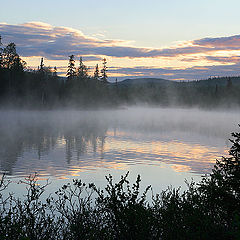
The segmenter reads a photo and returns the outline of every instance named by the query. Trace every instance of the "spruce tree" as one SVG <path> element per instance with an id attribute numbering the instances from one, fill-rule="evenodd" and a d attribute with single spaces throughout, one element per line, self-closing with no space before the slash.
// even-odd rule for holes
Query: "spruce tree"
<path id="1" fill-rule="evenodd" d="M 99 74 L 99 70 L 98 63 L 95 68 L 94 75 L 94 79 L 99 80 L 99 76 L 100 78 Z"/>
<path id="2" fill-rule="evenodd" d="M 70 55 L 69 58 L 69 62 L 67 72 L 66 76 L 67 75 L 68 80 L 70 80 L 74 79 L 74 78 L 76 75 L 76 71 L 75 64 L 74 55 Z"/>
<path id="3" fill-rule="evenodd" d="M 39 71 L 44 71 L 44 65 L 43 58 L 41 58 L 40 66 Z"/>
<path id="4" fill-rule="evenodd" d="M 53 70 L 53 76 L 56 77 L 57 77 L 57 67 L 55 66 Z"/>
<path id="5" fill-rule="evenodd" d="M 21 59 L 18 54 L 15 56 L 15 57 L 13 62 L 11 66 L 11 70 L 16 73 L 18 73 L 23 72 L 25 67 L 26 67 L 26 62 Z"/>
<path id="6" fill-rule="evenodd" d="M 14 63 L 15 58 L 19 57 L 16 51 L 16 45 L 13 43 L 11 43 L 7 45 L 3 50 L 3 67 L 8 69 L 12 69 L 11 68 Z"/>
<path id="7" fill-rule="evenodd" d="M 80 57 L 79 64 L 78 72 L 77 74 L 80 79 L 86 79 L 88 76 L 88 69 L 86 65 L 85 66 L 82 60 L 82 57 Z"/>
<path id="8" fill-rule="evenodd" d="M 107 73 L 108 69 L 107 71 L 107 64 L 106 66 L 107 62 L 105 57 L 103 60 L 103 67 L 101 71 L 102 74 L 101 79 L 103 83 L 108 83 L 107 78 L 108 78 Z"/>
<path id="9" fill-rule="evenodd" d="M 13 43 L 8 44 L 3 50 L 1 47 L 1 38 L 0 41 L 0 65 L 3 69 L 4 68 L 11 70 L 12 73 L 16 73 L 23 72 L 23 71 L 26 66 L 26 62 L 21 59 L 16 50 L 16 45 Z"/>
<path id="10" fill-rule="evenodd" d="M 3 66 L 2 67 L 3 58 L 3 54 L 2 43 L 1 39 L 2 41 L 1 34 L 0 36 L 0 70 Z"/>

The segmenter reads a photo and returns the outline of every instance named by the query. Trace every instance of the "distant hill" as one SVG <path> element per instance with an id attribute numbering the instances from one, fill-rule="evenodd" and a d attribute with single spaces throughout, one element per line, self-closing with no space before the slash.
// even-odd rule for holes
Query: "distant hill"
<path id="1" fill-rule="evenodd" d="M 132 79 L 126 79 L 122 81 L 118 82 L 118 85 L 123 86 L 138 85 L 155 84 L 175 84 L 176 82 L 169 80 L 158 78 L 136 78 Z"/>
<path id="2" fill-rule="evenodd" d="M 174 86 L 183 84 L 191 86 L 210 86 L 217 86 L 215 85 L 222 86 L 226 86 L 229 78 L 231 81 L 233 86 L 240 86 L 240 77 L 221 77 L 217 78 L 210 78 L 205 80 L 189 81 L 183 81 L 181 82 L 159 78 L 142 78 L 126 79 L 117 83 L 120 86 L 130 86 L 147 85 L 151 84 L 152 85 L 163 85 Z"/>
<path id="3" fill-rule="evenodd" d="M 195 87 L 195 86 L 204 87 L 212 87 L 218 85 L 219 87 L 223 87 L 227 85 L 228 79 L 230 79 L 232 83 L 233 86 L 240 86 L 240 77 L 219 77 L 206 79 L 202 80 L 184 81 L 178 82 L 180 81 L 168 80 L 160 78 L 149 78 L 145 77 L 147 78 L 129 78 L 118 82 L 118 86 L 123 87 L 128 87 L 139 86 L 143 85 L 143 86 L 147 85 L 164 86 L 180 86 L 184 85 Z M 65 81 L 68 79 L 65 77 L 59 77 L 59 80 Z M 114 87 L 115 83 L 116 82 L 109 82 L 110 86 Z"/>

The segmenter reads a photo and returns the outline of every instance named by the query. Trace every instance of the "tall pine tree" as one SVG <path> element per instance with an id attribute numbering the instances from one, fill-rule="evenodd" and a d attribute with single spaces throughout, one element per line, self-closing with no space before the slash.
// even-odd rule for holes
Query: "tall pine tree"
<path id="1" fill-rule="evenodd" d="M 17 56 L 20 57 L 17 54 L 16 49 L 16 45 L 13 43 L 9 43 L 3 50 L 3 66 L 4 68 L 11 69 L 14 63 L 14 61 Z"/>
<path id="2" fill-rule="evenodd" d="M 57 68 L 56 65 L 53 69 L 53 77 L 57 77 Z"/>
<path id="3" fill-rule="evenodd" d="M 2 43 L 2 39 L 0 34 L 0 70 L 3 66 L 2 67 L 3 58 L 3 54 Z"/>
<path id="4" fill-rule="evenodd" d="M 44 62 L 42 57 L 41 59 L 39 71 L 42 72 L 44 71 Z"/>
<path id="5" fill-rule="evenodd" d="M 103 83 L 108 83 L 107 78 L 108 78 L 107 73 L 108 69 L 107 71 L 107 62 L 105 57 L 103 60 L 103 67 L 101 71 L 102 74 L 101 79 Z"/>
<path id="6" fill-rule="evenodd" d="M 88 76 L 88 69 L 86 65 L 85 66 L 82 60 L 82 57 L 80 57 L 78 70 L 77 74 L 80 79 L 86 79 Z"/>
<path id="7" fill-rule="evenodd" d="M 99 80 L 100 75 L 99 71 L 99 68 L 98 63 L 95 68 L 94 75 L 95 76 L 93 76 L 95 80 Z"/>
<path id="8" fill-rule="evenodd" d="M 75 64 L 74 55 L 70 55 L 69 58 L 69 62 L 67 72 L 66 76 L 67 75 L 68 80 L 70 80 L 74 79 L 74 78 L 76 75 L 76 71 Z"/>

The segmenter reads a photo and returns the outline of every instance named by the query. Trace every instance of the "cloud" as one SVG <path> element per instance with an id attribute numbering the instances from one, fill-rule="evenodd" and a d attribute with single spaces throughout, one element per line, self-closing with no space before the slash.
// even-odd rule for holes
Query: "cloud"
<path id="1" fill-rule="evenodd" d="M 186 80 L 191 80 L 206 79 L 210 77 L 211 76 L 238 76 L 239 74 L 240 64 L 233 64 L 235 65 L 215 66 L 196 66 L 189 68 L 184 69 L 164 68 L 148 67 L 120 68 L 110 68 L 111 73 L 118 73 L 122 74 L 126 76 L 143 77 L 152 77 L 163 78 L 171 80 L 175 80 L 179 79 Z"/>
<path id="2" fill-rule="evenodd" d="M 33 56 L 43 56 L 49 59 L 66 59 L 70 54 L 83 55 L 88 55 L 101 53 L 101 51 L 97 48 L 101 47 L 105 47 L 117 44 L 117 40 L 102 40 L 84 35 L 81 31 L 74 29 L 66 27 L 55 27 L 45 23 L 37 22 L 32 22 L 19 25 L 0 24 L 0 33 L 2 37 L 5 42 L 15 42 L 21 55 L 26 57 Z"/>
<path id="3" fill-rule="evenodd" d="M 206 47 L 218 49 L 224 50 L 225 49 L 229 50 L 229 49 L 233 50 L 238 49 L 240 49 L 240 35 L 235 35 L 233 36 L 226 37 L 210 38 L 205 38 L 193 41 L 193 44 L 204 47 Z"/>
<path id="4" fill-rule="evenodd" d="M 19 51 L 22 56 L 43 56 L 52 59 L 66 59 L 70 54 L 81 55 L 102 55 L 121 58 L 125 57 L 132 58 L 142 58 L 165 57 L 175 57 L 179 55 L 185 55 L 223 50 L 224 49 L 240 49 L 240 35 L 230 37 L 216 38 L 205 38 L 188 42 L 188 45 L 184 44 L 185 45 L 179 44 L 178 46 L 160 49 L 161 48 L 143 48 L 128 46 L 129 41 L 119 40 L 103 40 L 85 35 L 79 30 L 67 27 L 56 27 L 46 23 L 36 22 L 24 23 L 26 24 L 14 25 L 0 23 L 0 32 L 5 42 L 10 42 L 12 41 L 16 43 Z"/>
<path id="5" fill-rule="evenodd" d="M 227 57 L 223 56 L 208 56 L 204 58 L 210 61 L 223 63 L 227 64 L 228 63 L 232 64 L 230 63 L 239 63 L 240 61 L 240 56 L 232 56 L 228 57 L 227 55 Z"/>
<path id="6" fill-rule="evenodd" d="M 144 48 L 131 46 L 131 42 L 119 39 L 103 39 L 101 34 L 101 40 L 97 34 L 95 37 L 88 36 L 79 30 L 67 27 L 57 27 L 46 23 L 38 22 L 30 22 L 22 24 L 15 25 L 4 23 L 0 23 L 0 34 L 5 44 L 9 42 L 15 42 L 19 53 L 22 57 L 42 56 L 50 60 L 67 60 L 69 55 L 73 54 L 77 57 L 82 56 L 84 61 L 99 61 L 103 56 L 119 58 L 147 58 L 161 58 L 174 61 L 178 58 L 179 62 L 183 63 L 185 62 L 193 66 L 183 69 L 172 68 L 142 67 L 141 66 L 130 68 L 109 68 L 111 74 L 133 76 L 148 76 L 161 77 L 169 79 L 200 79 L 215 75 L 225 76 L 226 75 L 238 75 L 240 56 L 236 56 L 236 50 L 240 52 L 240 35 L 212 38 L 204 38 L 190 41 L 180 42 L 174 46 L 162 48 Z M 208 65 L 212 63 L 212 66 L 206 66 L 200 61 L 205 61 Z"/>

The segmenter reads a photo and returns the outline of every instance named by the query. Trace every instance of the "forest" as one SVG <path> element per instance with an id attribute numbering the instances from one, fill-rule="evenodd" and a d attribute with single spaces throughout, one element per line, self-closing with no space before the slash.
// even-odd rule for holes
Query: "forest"
<path id="1" fill-rule="evenodd" d="M 108 69 L 106 59 L 103 59 L 101 70 L 98 64 L 95 67 L 93 75 L 90 75 L 89 69 L 84 63 L 81 56 L 77 62 L 74 55 L 70 55 L 67 70 L 66 77 L 62 77 L 58 76 L 57 68 L 45 66 L 43 57 L 40 61 L 38 69 L 27 68 L 27 63 L 21 59 L 16 50 L 16 46 L 13 42 L 4 47 L 0 39 L 0 108 L 21 108 L 30 109 L 35 108 L 39 109 L 68 108 L 86 109 L 87 108 L 110 108 L 128 105 L 147 104 L 157 106 L 169 107 L 173 106 L 188 107 L 215 108 L 231 108 L 240 106 L 240 97 L 239 93 L 240 87 L 240 77 L 216 77 L 205 80 L 191 81 L 174 81 L 158 79 L 153 80 L 149 79 L 138 79 L 138 83 L 132 79 L 119 82 L 117 80 L 113 83 L 108 81 Z"/>

